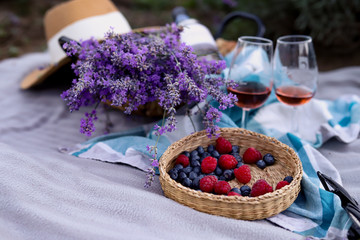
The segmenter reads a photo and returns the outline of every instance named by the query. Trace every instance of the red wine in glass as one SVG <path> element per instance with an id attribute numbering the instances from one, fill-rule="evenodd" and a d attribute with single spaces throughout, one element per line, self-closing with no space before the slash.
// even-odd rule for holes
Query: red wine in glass
<path id="1" fill-rule="evenodd" d="M 313 96 L 314 96 L 315 92 L 303 86 L 283 86 L 276 88 L 275 92 L 278 100 L 283 103 L 288 104 L 286 105 L 297 106 L 302 105 L 310 101 Z"/>
<path id="2" fill-rule="evenodd" d="M 275 77 L 274 81 L 276 98 L 282 103 L 291 107 L 293 111 L 292 115 L 290 132 L 299 137 L 301 137 L 299 130 L 299 120 L 297 108 L 309 102 L 313 98 L 317 88 L 318 72 L 315 53 L 311 36 L 301 35 L 288 35 L 278 38 L 275 51 L 273 68 Z"/>
<path id="3" fill-rule="evenodd" d="M 236 49 L 234 53 L 230 68 L 227 76 L 228 80 L 236 85 L 232 88 L 229 83 L 227 90 L 237 96 L 238 100 L 236 104 L 242 111 L 240 127 L 246 129 L 246 122 L 247 114 L 250 109 L 261 107 L 269 96 L 271 92 L 273 82 L 272 79 L 272 66 L 273 44 L 271 40 L 265 38 L 246 36 L 241 36 L 238 40 Z"/>
<path id="4" fill-rule="evenodd" d="M 238 100 L 236 104 L 238 106 L 245 109 L 253 109 L 262 106 L 270 94 L 271 92 L 271 88 L 266 86 L 263 84 L 259 82 L 241 82 L 237 87 L 233 88 L 228 87 L 227 90 L 237 96 Z"/>

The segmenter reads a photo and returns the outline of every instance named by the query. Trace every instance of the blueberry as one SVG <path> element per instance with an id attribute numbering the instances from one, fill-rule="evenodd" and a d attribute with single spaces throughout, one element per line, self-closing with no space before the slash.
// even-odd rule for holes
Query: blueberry
<path id="1" fill-rule="evenodd" d="M 241 156 L 239 155 L 234 155 L 235 159 L 239 162 L 243 162 L 243 160 Z"/>
<path id="2" fill-rule="evenodd" d="M 197 150 L 198 154 L 200 155 L 205 152 L 204 148 L 202 146 L 198 146 L 196 150 Z"/>
<path id="3" fill-rule="evenodd" d="M 200 154 L 196 151 L 198 150 L 192 150 L 194 151 L 190 152 L 190 158 L 194 158 L 192 157 L 197 156 Z"/>
<path id="4" fill-rule="evenodd" d="M 189 179 L 192 180 L 194 180 L 197 176 L 198 178 L 198 174 L 192 171 L 192 172 L 189 173 Z"/>
<path id="5" fill-rule="evenodd" d="M 184 151 L 180 154 L 182 154 L 188 157 L 189 158 L 190 157 L 190 153 L 188 151 Z"/>
<path id="6" fill-rule="evenodd" d="M 268 153 L 264 155 L 263 160 L 266 164 L 267 165 L 269 166 L 274 164 L 275 160 L 273 156 L 269 153 Z"/>
<path id="7" fill-rule="evenodd" d="M 190 157 L 190 161 L 200 161 L 201 158 L 199 157 L 201 156 L 195 155 Z"/>
<path id="8" fill-rule="evenodd" d="M 236 145 L 234 145 L 233 144 L 231 153 L 239 153 L 239 151 L 240 147 Z"/>
<path id="9" fill-rule="evenodd" d="M 236 166 L 236 168 L 238 168 L 244 164 L 240 161 L 239 160 Z"/>
<path id="10" fill-rule="evenodd" d="M 220 181 L 226 181 L 225 177 L 222 175 L 217 179 Z"/>
<path id="11" fill-rule="evenodd" d="M 190 187 L 192 184 L 192 180 L 191 180 L 188 178 L 184 178 L 182 182 L 182 185 L 186 187 Z"/>
<path id="12" fill-rule="evenodd" d="M 184 172 L 179 172 L 177 180 L 180 182 L 182 182 L 186 177 L 187 179 L 187 174 Z"/>
<path id="13" fill-rule="evenodd" d="M 187 167 L 182 169 L 182 170 L 185 174 L 189 174 L 192 170 L 192 167 L 191 166 L 187 166 Z"/>
<path id="14" fill-rule="evenodd" d="M 202 177 L 201 176 L 203 175 L 201 175 L 197 177 L 192 181 L 191 189 L 192 188 L 196 190 L 200 188 L 200 181 Z"/>
<path id="15" fill-rule="evenodd" d="M 201 173 L 201 167 L 199 166 L 195 166 L 197 167 L 194 167 L 192 171 L 196 173 Z"/>
<path id="16" fill-rule="evenodd" d="M 217 158 L 221 157 L 220 156 L 219 152 L 215 150 L 210 153 L 212 157 Z"/>
<path id="17" fill-rule="evenodd" d="M 239 188 L 233 188 L 229 191 L 231 192 L 235 192 L 236 193 L 241 194 L 241 192 Z"/>
<path id="18" fill-rule="evenodd" d="M 199 161 L 197 160 L 192 160 L 190 163 L 191 166 L 193 167 L 197 167 L 201 165 Z"/>
<path id="19" fill-rule="evenodd" d="M 215 146 L 213 145 L 209 145 L 207 148 L 207 152 L 209 152 L 209 153 L 214 151 L 215 150 Z"/>
<path id="20" fill-rule="evenodd" d="M 203 152 L 205 153 L 201 154 L 201 158 L 200 159 L 201 161 L 205 158 L 209 156 L 210 156 L 212 155 L 208 152 Z"/>
<path id="21" fill-rule="evenodd" d="M 291 183 L 293 179 L 293 177 L 291 176 L 286 176 L 284 179 L 284 181 L 288 181 L 286 182 Z"/>
<path id="22" fill-rule="evenodd" d="M 234 171 L 229 169 L 225 170 L 223 173 L 224 178 L 225 176 L 226 181 L 229 181 L 234 179 L 235 178 Z"/>
<path id="23" fill-rule="evenodd" d="M 170 177 L 174 180 L 176 181 L 178 177 L 178 171 L 175 169 L 171 169 L 169 172 Z"/>
<path id="24" fill-rule="evenodd" d="M 182 164 L 178 164 L 174 166 L 174 169 L 179 170 L 183 168 L 183 165 Z"/>
<path id="25" fill-rule="evenodd" d="M 258 160 L 256 163 L 256 164 L 260 169 L 264 169 L 266 166 L 266 165 L 265 161 L 261 160 Z"/>
<path id="26" fill-rule="evenodd" d="M 251 191 L 251 188 L 249 186 L 245 185 L 243 185 L 240 189 L 242 197 L 243 196 L 249 196 Z"/>
<path id="27" fill-rule="evenodd" d="M 221 176 L 223 173 L 222 169 L 221 169 L 218 165 L 215 170 L 216 171 L 214 171 L 217 176 Z"/>

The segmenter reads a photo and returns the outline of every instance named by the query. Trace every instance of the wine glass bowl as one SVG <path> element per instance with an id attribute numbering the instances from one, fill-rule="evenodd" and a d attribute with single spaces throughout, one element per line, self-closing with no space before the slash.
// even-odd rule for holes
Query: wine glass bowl
<path id="1" fill-rule="evenodd" d="M 272 80 L 272 66 L 273 44 L 271 40 L 263 38 L 257 37 L 244 36 L 239 38 L 237 44 L 232 60 L 228 76 L 228 81 L 235 84 L 227 86 L 227 90 L 237 96 L 238 101 L 235 104 L 242 109 L 242 114 L 241 127 L 246 129 L 246 115 L 249 110 L 261 107 L 265 103 L 271 92 L 273 83 Z"/>
<path id="2" fill-rule="evenodd" d="M 316 92 L 318 76 L 318 71 L 315 52 L 312 42 L 312 38 L 310 36 L 300 35 L 289 35 L 278 38 L 275 50 L 274 59 L 274 88 L 277 99 L 281 102 L 285 104 L 293 107 L 294 111 L 292 122 L 292 127 L 291 131 L 295 134 L 299 135 L 298 128 L 297 107 L 306 104 L 312 99 Z"/>

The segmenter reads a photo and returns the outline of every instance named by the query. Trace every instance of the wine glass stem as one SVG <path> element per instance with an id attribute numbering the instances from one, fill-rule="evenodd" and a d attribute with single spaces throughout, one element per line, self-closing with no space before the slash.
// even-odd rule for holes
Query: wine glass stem
<path id="1" fill-rule="evenodd" d="M 292 122 L 292 132 L 296 135 L 300 134 L 299 133 L 299 125 L 298 112 L 298 108 L 295 106 L 294 108 L 293 106 Z"/>
<path id="2" fill-rule="evenodd" d="M 246 117 L 247 119 L 247 114 L 248 110 L 244 109 L 242 109 L 242 110 L 241 126 L 239 127 L 246 129 L 247 120 Z"/>

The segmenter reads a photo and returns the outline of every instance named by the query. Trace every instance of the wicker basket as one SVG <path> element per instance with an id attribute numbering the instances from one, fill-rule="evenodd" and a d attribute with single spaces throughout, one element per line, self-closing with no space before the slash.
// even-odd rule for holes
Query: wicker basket
<path id="1" fill-rule="evenodd" d="M 183 186 L 169 177 L 168 171 L 174 167 L 176 157 L 182 152 L 186 150 L 191 151 L 200 146 L 206 147 L 210 144 L 215 144 L 215 139 L 208 139 L 205 131 L 197 132 L 181 139 L 170 146 L 161 157 L 159 166 L 160 176 L 160 182 L 165 196 L 192 208 L 206 213 L 238 219 L 250 220 L 263 219 L 277 214 L 288 208 L 295 200 L 300 190 L 300 184 L 302 176 L 302 165 L 297 155 L 293 149 L 273 138 L 243 129 L 239 128 L 222 128 L 219 134 L 229 140 L 232 144 L 240 146 L 241 156 L 248 147 L 253 147 L 259 150 L 263 154 L 270 153 L 275 157 L 276 161 L 274 165 L 266 167 L 263 171 L 254 164 L 249 164 L 251 170 L 252 178 L 247 185 L 252 186 L 255 181 L 263 178 L 275 189 L 277 183 L 282 180 L 286 176 L 292 176 L 293 180 L 290 184 L 278 190 L 256 197 L 246 197 L 218 195 L 197 191 Z M 235 179 L 229 182 L 232 187 L 239 187 L 243 185 Z"/>

